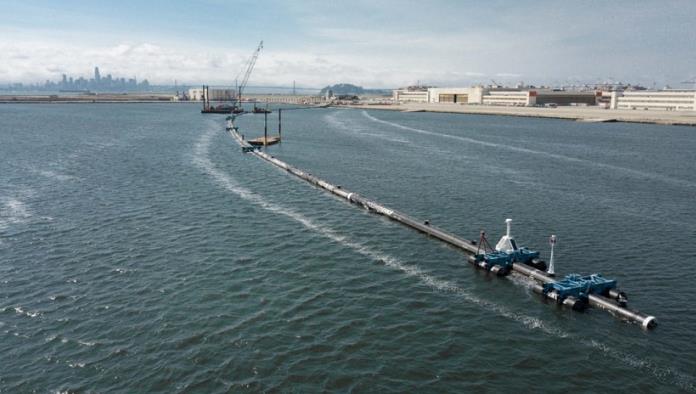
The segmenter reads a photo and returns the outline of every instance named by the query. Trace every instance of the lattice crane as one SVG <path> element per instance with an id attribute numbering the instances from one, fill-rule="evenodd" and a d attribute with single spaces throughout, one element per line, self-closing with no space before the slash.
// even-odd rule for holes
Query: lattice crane
<path id="1" fill-rule="evenodd" d="M 258 58 L 260 52 L 263 47 L 263 41 L 260 42 L 257 48 L 254 52 L 251 57 L 248 61 L 246 65 L 246 70 L 241 83 L 238 88 L 238 101 L 241 105 L 242 99 L 242 94 L 247 85 L 250 75 L 253 69 Z"/>

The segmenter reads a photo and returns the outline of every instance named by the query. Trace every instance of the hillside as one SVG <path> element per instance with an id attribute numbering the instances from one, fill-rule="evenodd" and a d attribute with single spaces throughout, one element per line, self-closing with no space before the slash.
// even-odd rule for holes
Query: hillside
<path id="1" fill-rule="evenodd" d="M 363 87 L 350 84 L 346 83 L 342 83 L 324 87 L 319 94 L 323 96 L 330 90 L 332 91 L 335 96 L 346 95 L 391 95 L 391 91 L 383 89 L 364 89 Z"/>

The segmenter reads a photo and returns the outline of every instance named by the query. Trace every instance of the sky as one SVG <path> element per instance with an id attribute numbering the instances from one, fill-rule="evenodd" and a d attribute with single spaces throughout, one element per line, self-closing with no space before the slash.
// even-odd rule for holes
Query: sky
<path id="1" fill-rule="evenodd" d="M 524 83 L 540 85 L 629 82 L 651 87 L 688 87 L 680 82 L 696 78 L 696 1 L 634 1 L 545 1 L 388 0 L 312 1 L 231 0 L 165 1 L 100 0 L 22 1 L 0 0 L 0 84 L 12 82 L 32 83 L 60 79 L 62 74 L 90 78 L 96 65 L 103 75 L 145 79 L 155 84 L 232 84 L 261 39 L 265 43 L 249 83 L 258 86 L 285 86 L 320 87 L 337 83 L 351 83 L 372 88 L 394 88 L 418 83 L 437 86 L 463 86 L 496 83 Z"/>

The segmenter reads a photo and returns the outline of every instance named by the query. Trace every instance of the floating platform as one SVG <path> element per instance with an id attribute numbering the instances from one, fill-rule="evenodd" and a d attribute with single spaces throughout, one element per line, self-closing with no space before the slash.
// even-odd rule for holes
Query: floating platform
<path id="1" fill-rule="evenodd" d="M 231 109 L 224 109 L 211 108 L 207 109 L 202 109 L 201 112 L 203 114 L 231 114 L 233 110 Z"/>
<path id="2" fill-rule="evenodd" d="M 617 119 L 613 118 L 579 118 L 575 121 L 579 122 L 588 123 L 610 123 L 617 122 Z"/>
<path id="3" fill-rule="evenodd" d="M 507 235 L 503 236 L 496 246 L 496 250 L 488 253 L 482 242 L 485 238 L 485 234 L 481 233 L 481 240 L 477 242 L 458 237 L 434 226 L 428 221 L 421 221 L 345 189 L 338 185 L 334 185 L 298 168 L 292 166 L 262 151 L 255 150 L 250 141 L 246 141 L 230 119 L 227 130 L 242 148 L 243 152 L 255 155 L 313 185 L 377 214 L 385 216 L 406 226 L 433 237 L 458 248 L 467 254 L 467 262 L 498 276 L 504 276 L 512 272 L 529 280 L 532 290 L 540 294 L 546 299 L 553 300 L 559 305 L 568 307 L 574 310 L 583 310 L 586 305 L 602 309 L 621 319 L 639 324 L 643 329 L 651 329 L 657 326 L 656 317 L 626 308 L 627 299 L 626 294 L 616 288 L 616 281 L 604 279 L 599 275 L 582 276 L 575 274 L 571 274 L 560 280 L 553 279 L 552 274 L 544 271 L 546 263 L 538 259 L 539 253 L 523 247 L 519 249 L 510 234 L 510 219 L 506 220 L 508 227 Z"/>
<path id="4" fill-rule="evenodd" d="M 272 113 L 272 111 L 268 109 L 259 107 L 254 107 L 252 111 L 255 114 L 268 114 Z"/>
<path id="5" fill-rule="evenodd" d="M 250 145 L 257 146 L 266 146 L 276 144 L 280 142 L 281 138 L 277 136 L 272 136 L 270 137 L 262 137 L 251 139 L 247 141 Z"/>

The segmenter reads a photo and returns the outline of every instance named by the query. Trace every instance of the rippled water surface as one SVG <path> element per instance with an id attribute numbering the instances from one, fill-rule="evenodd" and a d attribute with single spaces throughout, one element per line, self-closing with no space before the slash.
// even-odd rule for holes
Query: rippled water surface
<path id="1" fill-rule="evenodd" d="M 247 154 L 224 132 L 224 116 L 201 116 L 197 106 L 183 104 L 107 105 L 0 105 L 0 391 L 239 392 L 243 391 L 470 392 L 600 391 L 651 392 L 696 391 L 696 316 L 692 300 L 696 249 L 696 136 L 694 128 L 631 124 L 591 124 L 549 119 L 329 109 L 283 112 L 284 143 L 268 148 L 272 154 L 325 179 L 465 237 L 474 239 L 484 227 L 495 242 L 509 216 L 518 242 L 548 253 L 547 236 L 558 234 L 557 272 L 600 273 L 619 280 L 633 307 L 657 317 L 661 326 L 649 333 L 595 309 L 581 315 L 544 303 L 527 289 L 523 280 L 492 278 L 469 267 L 462 252 L 326 194 Z M 248 115 L 237 120 L 242 132 L 249 137 L 262 134 L 264 117 Z"/>

